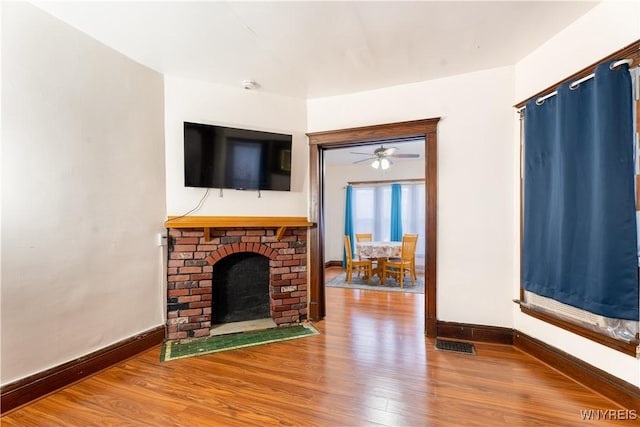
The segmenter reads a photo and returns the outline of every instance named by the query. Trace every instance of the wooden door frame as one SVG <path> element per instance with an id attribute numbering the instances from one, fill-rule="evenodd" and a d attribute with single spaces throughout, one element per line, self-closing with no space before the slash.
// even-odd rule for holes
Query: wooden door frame
<path id="1" fill-rule="evenodd" d="M 343 148 L 397 138 L 424 137 L 425 143 L 425 176 L 426 222 L 425 291 L 425 333 L 427 337 L 437 337 L 437 313 L 436 306 L 437 288 L 436 284 L 437 218 L 437 125 L 440 118 L 427 119 L 328 131 L 308 133 L 310 165 L 310 221 L 317 225 L 309 230 L 309 269 L 308 273 L 309 295 L 309 319 L 315 321 L 323 319 L 326 313 L 324 285 L 324 170 L 323 150 L 329 148 Z"/>

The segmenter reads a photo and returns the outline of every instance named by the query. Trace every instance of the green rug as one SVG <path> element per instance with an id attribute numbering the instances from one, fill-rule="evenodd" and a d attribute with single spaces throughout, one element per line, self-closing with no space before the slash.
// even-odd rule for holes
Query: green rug
<path id="1" fill-rule="evenodd" d="M 256 331 L 243 332 L 209 337 L 182 342 L 174 341 L 165 342 L 162 348 L 160 359 L 162 361 L 166 361 L 236 349 L 276 342 L 311 336 L 320 334 L 310 323 L 304 323 L 298 325 L 278 327 Z"/>

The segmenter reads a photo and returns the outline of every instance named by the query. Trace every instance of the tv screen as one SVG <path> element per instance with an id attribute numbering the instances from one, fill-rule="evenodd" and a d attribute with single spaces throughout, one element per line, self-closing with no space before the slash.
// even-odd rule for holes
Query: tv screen
<path id="1" fill-rule="evenodd" d="M 241 190 L 269 190 L 290 191 L 292 135 L 184 122 L 184 159 L 185 187 L 225 188 Z"/>

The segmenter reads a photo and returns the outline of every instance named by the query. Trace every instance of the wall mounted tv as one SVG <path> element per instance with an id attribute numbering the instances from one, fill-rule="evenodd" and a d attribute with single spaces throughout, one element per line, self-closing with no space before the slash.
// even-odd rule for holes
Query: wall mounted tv
<path id="1" fill-rule="evenodd" d="M 185 187 L 224 188 L 242 190 L 267 190 L 290 191 L 292 135 L 290 135 L 194 123 L 184 122 L 184 159 Z"/>

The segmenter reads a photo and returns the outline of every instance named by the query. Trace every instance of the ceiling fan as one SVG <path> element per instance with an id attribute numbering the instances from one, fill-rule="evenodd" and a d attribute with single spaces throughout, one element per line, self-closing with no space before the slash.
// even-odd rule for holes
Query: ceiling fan
<path id="1" fill-rule="evenodd" d="M 418 158 L 420 154 L 406 153 L 395 153 L 399 149 L 396 147 L 386 147 L 382 145 L 380 147 L 375 149 L 373 153 L 351 152 L 353 154 L 362 155 L 366 155 L 370 157 L 353 162 L 355 164 L 366 162 L 372 160 L 371 166 L 376 169 L 381 169 L 386 170 L 394 163 L 388 158 Z"/>

